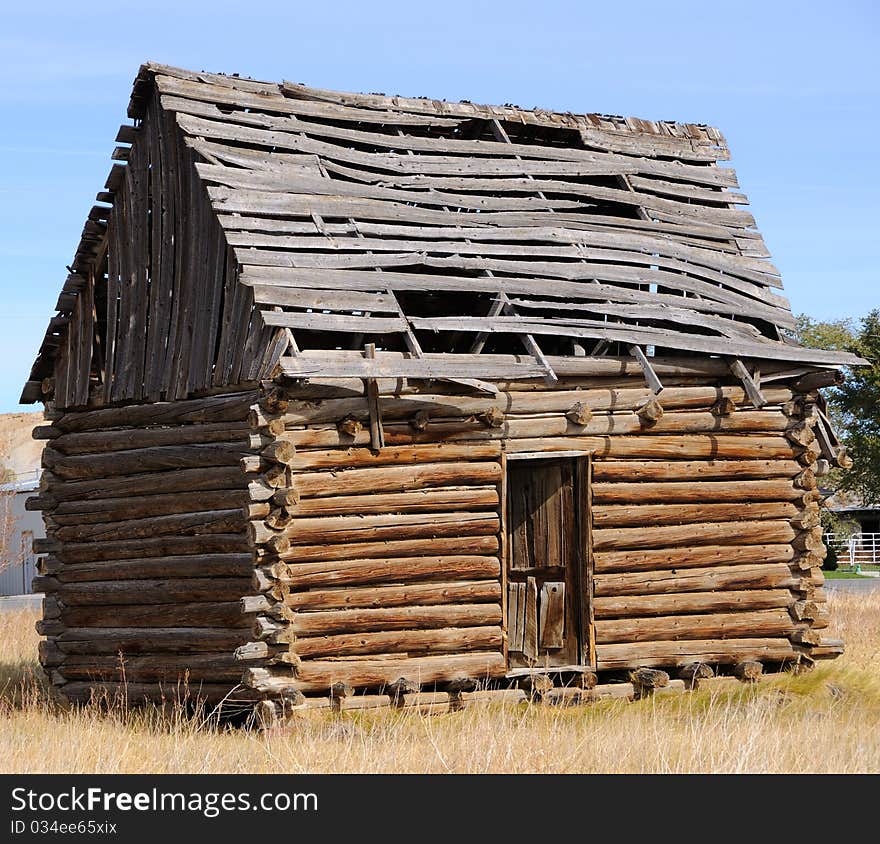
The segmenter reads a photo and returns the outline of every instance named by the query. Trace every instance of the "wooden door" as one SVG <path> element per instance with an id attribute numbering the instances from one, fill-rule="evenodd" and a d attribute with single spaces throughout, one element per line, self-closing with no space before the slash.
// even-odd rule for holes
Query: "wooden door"
<path id="1" fill-rule="evenodd" d="M 589 664 L 589 574 L 587 570 L 587 505 L 588 460 L 579 458 L 510 460 L 507 469 L 508 589 L 508 608 L 507 617 L 509 668 L 541 666 L 573 666 Z"/>

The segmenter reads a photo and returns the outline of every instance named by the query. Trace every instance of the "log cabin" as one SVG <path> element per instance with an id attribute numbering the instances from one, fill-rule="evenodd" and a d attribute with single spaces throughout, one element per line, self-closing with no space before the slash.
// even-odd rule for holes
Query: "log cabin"
<path id="1" fill-rule="evenodd" d="M 710 126 L 331 91 L 149 64 L 137 76 L 105 189 L 98 193 L 21 400 L 45 404 L 43 480 L 30 505 L 46 519 L 36 589 L 45 593 L 40 659 L 54 686 L 69 701 L 122 691 L 131 699 L 162 700 L 185 685 L 209 702 L 239 698 L 270 713 L 303 706 L 355 706 L 428 699 L 459 707 L 470 696 L 579 690 L 617 681 L 636 689 L 733 672 L 742 678 L 837 655 L 843 644 L 827 638 L 817 475 L 849 460 L 830 427 L 820 392 L 858 357 L 799 346 L 783 285 L 738 185 L 722 133 Z"/>

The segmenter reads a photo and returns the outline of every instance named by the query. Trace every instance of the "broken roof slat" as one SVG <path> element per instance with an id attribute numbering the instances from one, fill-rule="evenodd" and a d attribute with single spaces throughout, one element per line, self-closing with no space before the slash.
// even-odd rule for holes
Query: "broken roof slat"
<path id="1" fill-rule="evenodd" d="M 782 284 L 750 212 L 733 170 L 716 165 L 730 156 L 718 129 L 696 124 L 370 94 L 353 94 L 150 64 L 141 67 L 132 92 L 129 115 L 140 122 L 163 111 L 186 156 L 191 156 L 231 250 L 228 272 L 252 292 L 242 292 L 238 308 L 255 301 L 266 325 L 293 330 L 402 335 L 407 347 L 422 349 L 413 330 L 444 332 L 457 323 L 486 336 L 493 332 L 597 338 L 641 348 L 648 345 L 737 358 L 836 366 L 856 359 L 797 347 L 784 334 L 795 325 L 788 300 L 773 290 Z M 127 158 L 137 163 L 143 123 L 119 128 L 112 172 L 86 222 L 71 267 L 75 272 L 57 301 L 65 313 L 77 311 L 81 278 L 100 272 L 113 203 L 126 178 Z M 406 304 L 414 293 L 484 294 L 508 301 L 495 316 L 408 317 Z M 32 373 L 32 382 L 49 373 L 65 316 L 54 318 Z M 224 365 L 209 379 L 218 386 L 239 369 Z M 485 300 L 460 296 L 464 312 L 477 300 L 485 314 Z M 469 367 L 459 379 L 481 380 Z"/>

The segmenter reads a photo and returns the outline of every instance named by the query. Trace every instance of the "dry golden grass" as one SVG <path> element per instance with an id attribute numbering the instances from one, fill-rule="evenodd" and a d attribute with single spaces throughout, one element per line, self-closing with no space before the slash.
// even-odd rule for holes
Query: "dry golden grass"
<path id="1" fill-rule="evenodd" d="M 94 706 L 63 711 L 50 702 L 37 671 L 33 613 L 0 614 L 0 768 L 4 772 L 763 772 L 880 772 L 880 590 L 866 595 L 831 593 L 833 626 L 829 633 L 847 639 L 847 654 L 804 675 L 781 677 L 722 693 L 699 692 L 632 703 L 613 701 L 573 709 L 497 706 L 447 715 L 423 716 L 413 712 L 352 713 L 336 719 L 327 714 L 308 718 L 294 731 L 276 735 L 222 727 L 179 711 L 164 715 L 155 710 L 106 711 Z"/>

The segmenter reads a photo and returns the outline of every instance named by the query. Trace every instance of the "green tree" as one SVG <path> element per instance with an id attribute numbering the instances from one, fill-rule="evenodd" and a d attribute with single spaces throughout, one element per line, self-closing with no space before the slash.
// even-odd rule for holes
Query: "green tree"
<path id="1" fill-rule="evenodd" d="M 880 309 L 875 309 L 856 324 L 853 320 L 816 321 L 804 315 L 798 316 L 798 337 L 805 346 L 853 352 L 867 360 L 870 365 L 847 368 L 845 381 L 842 386 L 826 389 L 825 394 L 839 434 L 853 461 L 852 469 L 839 475 L 839 489 L 858 494 L 866 504 L 880 504 Z"/>

